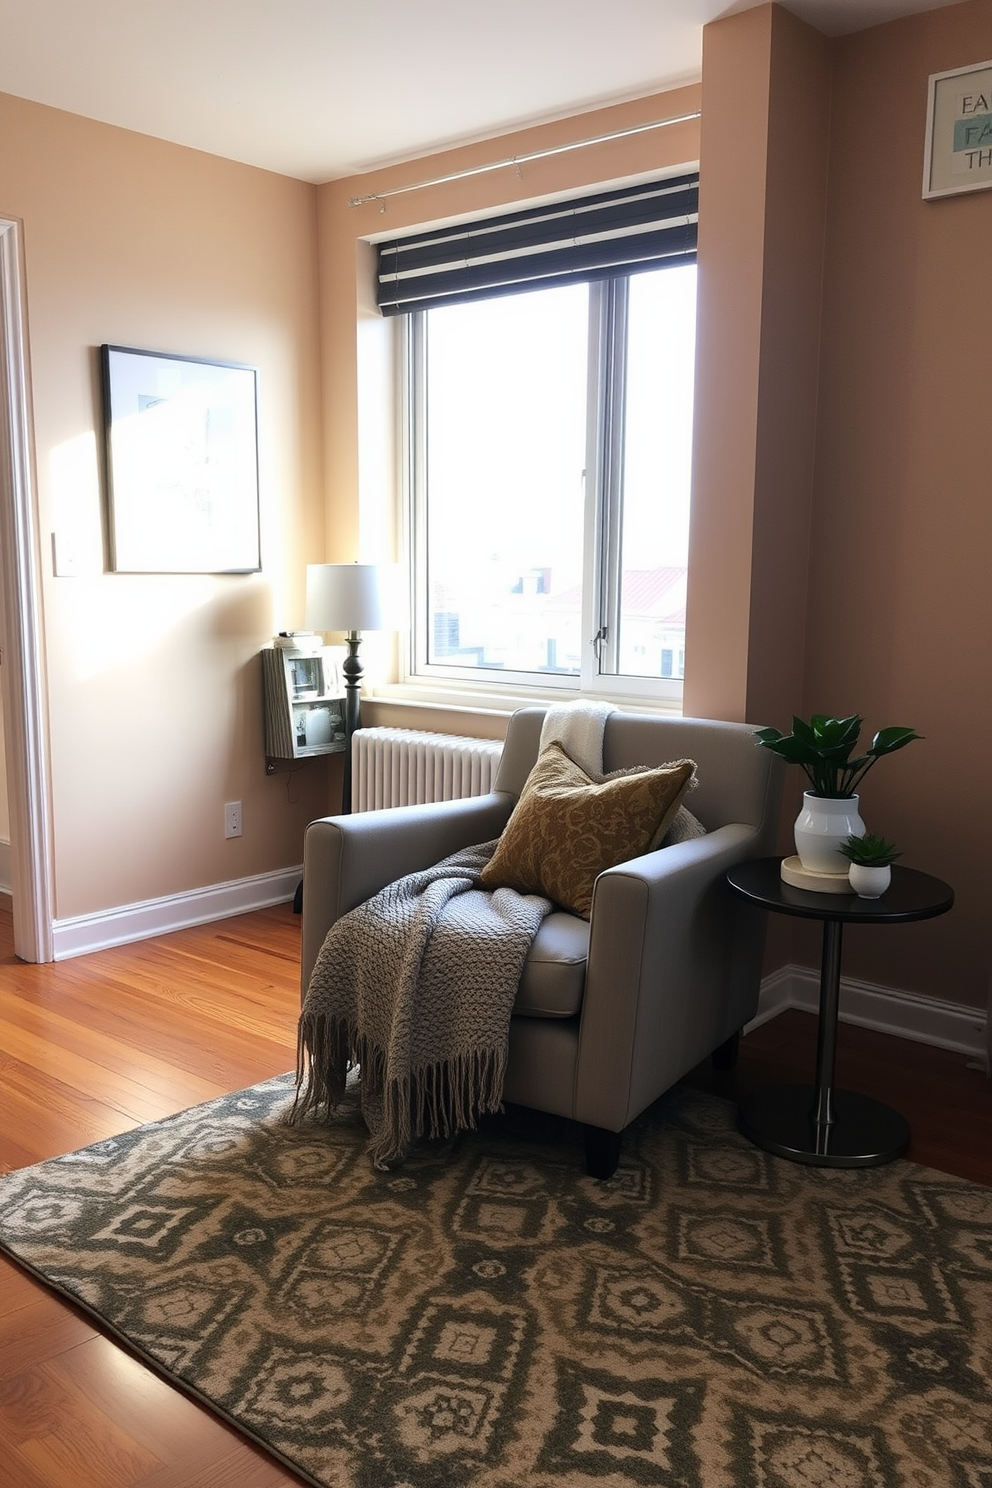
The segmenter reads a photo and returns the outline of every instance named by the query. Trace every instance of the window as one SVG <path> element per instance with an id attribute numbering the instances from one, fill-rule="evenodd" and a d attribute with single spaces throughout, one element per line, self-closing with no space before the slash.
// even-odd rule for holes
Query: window
<path id="1" fill-rule="evenodd" d="M 694 236 L 691 249 L 664 261 L 539 280 L 538 287 L 482 285 L 466 295 L 444 293 L 406 311 L 408 337 L 406 418 L 415 604 L 412 672 L 424 676 L 678 698 L 683 670 L 695 326 Z"/>

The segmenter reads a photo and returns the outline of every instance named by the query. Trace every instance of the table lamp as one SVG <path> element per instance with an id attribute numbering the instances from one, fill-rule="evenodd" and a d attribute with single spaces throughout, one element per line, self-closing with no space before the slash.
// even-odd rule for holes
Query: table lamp
<path id="1" fill-rule="evenodd" d="M 342 664 L 345 692 L 345 749 L 342 812 L 349 813 L 351 809 L 351 741 L 354 730 L 360 726 L 360 688 L 364 669 L 360 654 L 361 632 L 397 628 L 399 566 L 394 564 L 307 564 L 305 626 L 316 631 L 345 631 L 348 654 Z"/>

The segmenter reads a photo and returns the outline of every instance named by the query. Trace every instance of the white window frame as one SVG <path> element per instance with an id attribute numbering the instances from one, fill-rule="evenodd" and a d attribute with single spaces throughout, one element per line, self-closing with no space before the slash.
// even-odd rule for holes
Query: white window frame
<path id="1" fill-rule="evenodd" d="M 611 430 L 622 427 L 627 295 L 617 287 L 630 281 L 627 274 L 590 283 L 590 346 L 597 346 L 596 364 L 589 375 L 584 525 L 582 630 L 585 640 L 580 674 L 528 673 L 434 664 L 418 653 L 427 646 L 429 620 L 426 541 L 426 467 L 424 430 L 425 311 L 397 317 L 399 384 L 397 395 L 401 461 L 399 530 L 409 570 L 410 626 L 401 661 L 403 683 L 392 691 L 419 702 L 509 711 L 523 703 L 585 697 L 638 705 L 638 709 L 682 713 L 683 683 L 682 678 L 640 677 L 601 671 L 598 650 L 615 666 L 619 637 L 622 441 L 613 439 Z M 605 616 L 606 640 L 597 639 Z"/>

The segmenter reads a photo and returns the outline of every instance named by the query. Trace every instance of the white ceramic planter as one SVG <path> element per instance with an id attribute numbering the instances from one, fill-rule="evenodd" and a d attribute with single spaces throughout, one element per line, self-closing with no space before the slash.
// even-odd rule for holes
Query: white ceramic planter
<path id="1" fill-rule="evenodd" d="M 813 873 L 845 874 L 849 866 L 848 860 L 838 851 L 839 846 L 850 835 L 862 836 L 865 832 L 865 825 L 858 811 L 859 798 L 856 794 L 848 798 L 831 798 L 817 797 L 808 791 L 804 793 L 802 810 L 796 820 L 794 830 L 796 850 L 804 868 Z"/>
<path id="2" fill-rule="evenodd" d="M 888 888 L 891 882 L 891 867 L 887 865 L 870 865 L 858 864 L 851 862 L 849 868 L 849 883 L 860 898 L 873 899 L 880 897 Z"/>

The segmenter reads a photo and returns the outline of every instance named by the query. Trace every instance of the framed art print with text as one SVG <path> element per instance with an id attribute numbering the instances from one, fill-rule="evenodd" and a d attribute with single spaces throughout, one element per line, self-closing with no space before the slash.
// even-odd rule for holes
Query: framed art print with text
<path id="1" fill-rule="evenodd" d="M 117 572 L 244 573 L 260 570 L 256 370 L 246 366 L 105 345 L 101 349 L 104 397 L 112 568 Z"/>
<path id="2" fill-rule="evenodd" d="M 930 76 L 925 151 L 923 195 L 926 200 L 992 186 L 992 61 Z"/>

